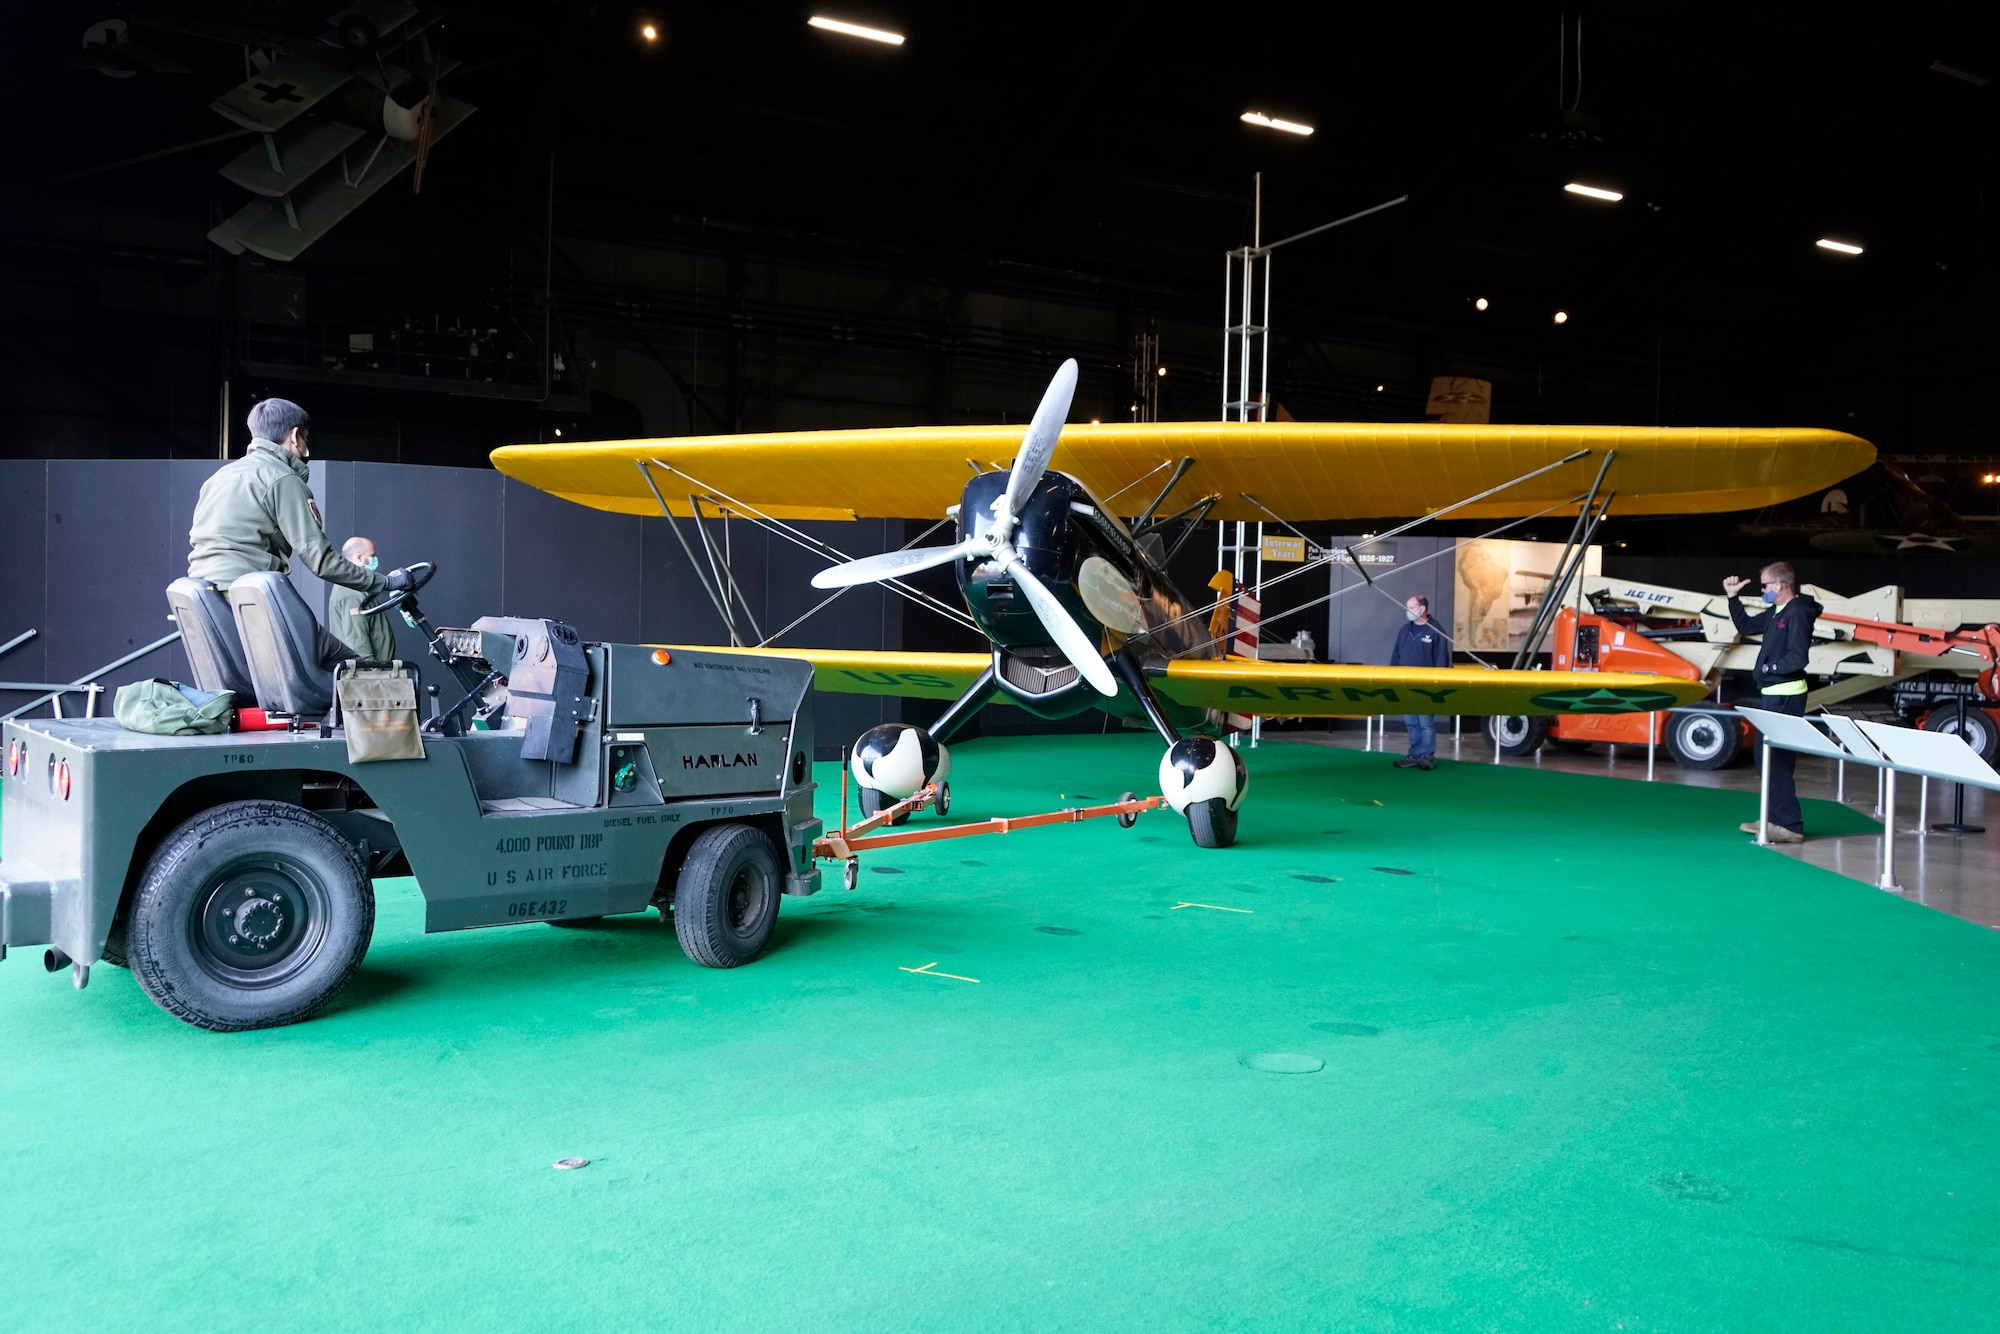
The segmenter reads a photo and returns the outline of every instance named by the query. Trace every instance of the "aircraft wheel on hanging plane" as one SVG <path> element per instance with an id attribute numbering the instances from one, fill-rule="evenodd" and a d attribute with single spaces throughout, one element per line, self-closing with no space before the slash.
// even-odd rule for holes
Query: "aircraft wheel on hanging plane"
<path id="1" fill-rule="evenodd" d="M 1202 736 L 1180 739 L 1162 758 L 1159 773 L 1161 789 L 1169 804 L 1188 818 L 1191 836 L 1197 845 L 1206 848 L 1226 848 L 1235 842 L 1238 810 L 1248 788 L 1247 770 L 1237 749 Z"/>
<path id="2" fill-rule="evenodd" d="M 942 783 L 950 769 L 949 751 L 926 730 L 909 724 L 888 723 L 869 729 L 858 738 L 851 751 L 850 770 L 857 785 L 862 816 L 867 819 L 915 793 L 927 783 Z M 947 796 L 938 805 L 942 815 L 949 805 Z M 892 823 L 901 824 L 908 819 L 907 813 Z"/>

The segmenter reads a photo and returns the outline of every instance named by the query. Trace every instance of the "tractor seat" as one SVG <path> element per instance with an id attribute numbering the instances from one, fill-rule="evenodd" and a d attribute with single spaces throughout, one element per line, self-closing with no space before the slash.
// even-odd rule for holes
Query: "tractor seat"
<path id="1" fill-rule="evenodd" d="M 232 611 L 225 596 L 209 581 L 185 577 L 174 580 L 166 591 L 171 613 L 181 634 L 194 685 L 201 691 L 232 691 L 240 704 L 247 704 L 256 696 Z"/>
<path id="2" fill-rule="evenodd" d="M 324 634 L 299 593 L 282 573 L 262 571 L 237 578 L 227 592 L 258 705 L 268 713 L 308 719 L 322 718 L 332 706 L 331 666 L 324 663 L 320 646 Z"/>

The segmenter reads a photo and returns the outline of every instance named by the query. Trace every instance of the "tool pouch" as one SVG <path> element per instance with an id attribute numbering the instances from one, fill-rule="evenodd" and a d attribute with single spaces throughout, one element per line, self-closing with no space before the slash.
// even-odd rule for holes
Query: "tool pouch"
<path id="1" fill-rule="evenodd" d="M 338 666 L 335 675 L 336 712 L 335 724 L 343 729 L 350 763 L 426 758 L 418 719 L 416 669 L 398 660 L 387 666 L 365 666 L 352 658 Z"/>

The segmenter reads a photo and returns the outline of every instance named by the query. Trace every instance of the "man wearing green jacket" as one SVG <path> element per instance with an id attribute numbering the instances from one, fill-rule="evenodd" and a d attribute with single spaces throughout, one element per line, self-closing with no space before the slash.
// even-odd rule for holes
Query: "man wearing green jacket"
<path id="1" fill-rule="evenodd" d="M 189 576 L 210 581 L 225 592 L 239 577 L 261 571 L 286 572 L 294 552 L 308 569 L 327 582 L 375 595 L 388 587 L 383 576 L 345 559 L 327 540 L 309 486 L 309 416 L 298 405 L 275 397 L 255 404 L 247 421 L 254 438 L 244 456 L 221 467 L 201 488 L 190 532 Z M 322 629 L 319 652 L 323 667 L 360 654 Z"/>

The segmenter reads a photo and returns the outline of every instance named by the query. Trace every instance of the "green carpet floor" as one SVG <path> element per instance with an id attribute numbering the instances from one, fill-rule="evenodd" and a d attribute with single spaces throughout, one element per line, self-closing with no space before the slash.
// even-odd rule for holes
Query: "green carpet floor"
<path id="1" fill-rule="evenodd" d="M 1273 744 L 1256 751 L 1239 847 L 1200 853 L 1171 812 L 871 855 L 859 891 L 785 902 L 771 954 L 733 973 L 694 967 L 652 914 L 578 932 L 533 926 L 425 937 L 414 883 L 382 881 L 376 939 L 356 986 L 322 1019 L 289 1029 L 220 1037 L 174 1023 L 109 966 L 79 995 L 24 950 L 0 967 L 0 1132 L 13 1162 L 0 1189 L 0 1310 L 16 1329 L 1357 1330 L 1898 1330 L 1995 1327 L 2000 1275 L 2000 941 L 1990 932 L 1756 848 L 1735 830 L 1755 796 L 1468 764 L 1401 773 L 1378 755 Z M 980 741 L 956 752 L 954 818 L 1026 812 L 1151 784 L 1157 745 L 1130 737 Z M 1810 827 L 1863 827 L 1853 814 L 1809 803 Z M 1270 1053 L 1325 1062 L 1313 1073 L 1266 1072 Z"/>

